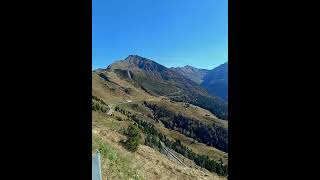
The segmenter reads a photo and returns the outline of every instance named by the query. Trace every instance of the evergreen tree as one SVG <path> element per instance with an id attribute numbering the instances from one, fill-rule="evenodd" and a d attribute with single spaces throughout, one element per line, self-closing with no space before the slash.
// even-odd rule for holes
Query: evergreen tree
<path id="1" fill-rule="evenodd" d="M 140 145 L 141 135 L 139 129 L 138 130 L 137 126 L 130 124 L 127 130 L 127 133 L 128 139 L 125 143 L 125 147 L 130 151 L 134 152 L 138 149 L 139 143 Z"/>

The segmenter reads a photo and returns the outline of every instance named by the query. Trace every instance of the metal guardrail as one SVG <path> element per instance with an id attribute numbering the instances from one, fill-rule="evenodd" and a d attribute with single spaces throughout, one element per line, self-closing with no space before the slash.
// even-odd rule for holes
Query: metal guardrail
<path id="1" fill-rule="evenodd" d="M 98 150 L 93 156 L 92 154 L 92 180 L 102 180 L 101 168 L 100 153 Z"/>
<path id="2" fill-rule="evenodd" d="M 166 154 L 169 158 L 170 160 L 170 157 L 177 162 L 179 162 L 181 165 L 186 166 L 181 160 L 172 153 L 170 149 L 164 146 L 163 150 L 164 150 Z M 168 156 L 169 155 L 171 156 Z"/>

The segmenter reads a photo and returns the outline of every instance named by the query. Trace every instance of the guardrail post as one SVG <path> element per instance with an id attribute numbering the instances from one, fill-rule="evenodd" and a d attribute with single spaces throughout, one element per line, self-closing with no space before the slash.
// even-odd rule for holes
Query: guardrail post
<path id="1" fill-rule="evenodd" d="M 102 180 L 101 168 L 100 153 L 101 152 L 97 151 L 96 154 L 95 153 L 92 157 L 92 180 Z"/>

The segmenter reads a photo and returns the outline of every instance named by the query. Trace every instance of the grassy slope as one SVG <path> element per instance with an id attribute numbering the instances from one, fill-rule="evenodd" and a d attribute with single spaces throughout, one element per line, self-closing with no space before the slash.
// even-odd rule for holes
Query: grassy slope
<path id="1" fill-rule="evenodd" d="M 185 103 L 171 101 L 167 99 L 155 98 L 151 99 L 147 99 L 146 101 L 150 103 L 155 104 L 160 107 L 163 107 L 174 113 L 174 114 L 179 112 L 188 117 L 197 119 L 206 124 L 210 125 L 215 124 L 224 128 L 228 128 L 228 123 L 227 121 L 218 119 L 216 116 L 209 111 L 205 109 L 198 107 L 190 107 L 186 108 L 184 104 Z M 152 112 L 147 108 L 141 105 L 143 101 L 138 101 L 140 102 L 135 102 L 124 104 L 118 105 L 119 107 L 127 109 L 133 111 L 138 114 L 147 116 L 148 114 L 152 114 Z"/>
<path id="2" fill-rule="evenodd" d="M 134 86 L 130 83 L 117 77 L 114 73 L 110 72 L 105 72 L 108 77 L 110 81 L 106 81 L 101 79 L 98 75 L 97 73 L 93 73 L 92 80 L 92 94 L 102 99 L 108 104 L 123 101 L 124 99 L 137 100 L 141 100 L 151 98 L 151 96 L 140 89 Z M 130 92 L 128 93 L 125 92 L 125 89 L 130 89 Z"/>
<path id="3" fill-rule="evenodd" d="M 208 155 L 210 159 L 211 158 L 217 160 L 222 159 L 225 164 L 227 164 L 228 154 L 217 149 L 195 141 L 194 143 L 193 139 L 186 136 L 177 131 L 166 129 L 162 123 L 155 123 L 147 116 L 153 114 L 150 110 L 144 107 L 141 102 L 131 102 L 133 103 L 123 104 L 119 105 L 119 107 L 127 110 L 134 113 L 140 117 L 144 120 L 150 123 L 154 123 L 155 126 L 159 131 L 167 136 L 167 137 L 181 140 L 184 145 L 186 145 L 196 153 L 204 155 Z M 228 121 L 220 120 L 215 117 L 208 111 L 204 109 L 200 108 L 195 109 L 190 107 L 189 108 L 185 108 L 182 103 L 174 102 L 173 104 L 169 101 L 161 101 L 152 101 L 152 103 L 166 107 L 170 109 L 174 112 L 180 112 L 189 117 L 194 117 L 198 119 L 202 122 L 208 124 L 212 124 L 214 123 L 223 127 L 226 128 L 228 127 Z M 210 118 L 204 115 L 210 113 Z"/>
<path id="4" fill-rule="evenodd" d="M 169 84 L 162 81 L 157 81 L 159 80 L 149 78 L 146 76 L 142 74 L 137 74 L 133 76 L 133 79 L 140 84 L 149 92 L 154 94 L 155 95 L 164 95 L 179 91 L 179 88 Z"/>
<path id="5" fill-rule="evenodd" d="M 164 179 L 174 177 L 177 179 L 197 179 L 201 177 L 205 179 L 214 179 L 218 177 L 211 173 L 197 170 L 193 168 L 186 170 L 181 167 L 177 164 L 165 158 L 166 157 L 155 150 L 143 145 L 139 148 L 137 157 L 133 158 L 131 153 L 122 148 L 119 144 L 120 139 L 124 137 L 119 132 L 128 125 L 128 121 L 119 121 L 115 119 L 116 115 L 126 120 L 126 117 L 118 112 L 114 112 L 115 117 L 108 116 L 92 111 L 93 125 L 93 148 L 97 148 L 102 141 L 107 147 L 104 148 L 111 148 L 111 152 L 114 151 L 116 157 L 119 157 L 126 165 L 117 164 L 118 167 L 124 167 L 128 165 L 133 168 L 128 172 L 118 172 L 121 174 L 108 174 L 104 171 L 104 176 L 111 177 L 115 177 L 112 179 L 123 179 L 121 177 L 123 173 L 136 173 L 140 178 L 140 174 L 147 179 Z M 174 111 L 179 110 L 191 116 L 197 116 L 201 121 L 218 124 L 227 128 L 227 121 L 223 121 L 216 118 L 213 114 L 206 110 L 201 108 L 185 108 L 182 103 L 175 102 L 171 104 L 170 100 L 159 97 L 152 96 L 141 89 L 118 77 L 113 73 L 109 73 L 107 74 L 109 81 L 102 80 L 97 74 L 93 73 L 93 79 L 92 86 L 94 95 L 104 100 L 108 104 L 114 103 L 128 99 L 135 101 L 141 101 L 125 104 L 121 104 L 120 106 L 136 113 L 145 120 L 149 122 L 153 122 L 149 116 L 153 113 L 148 109 L 141 105 L 143 100 L 149 100 L 172 109 Z M 176 131 L 171 131 L 161 126 L 157 125 L 160 131 L 172 138 L 180 139 L 185 144 L 189 144 L 188 146 L 195 152 L 199 154 L 205 154 L 214 159 L 222 158 L 224 162 L 227 162 L 227 154 L 206 145 L 199 143 L 190 144 L 192 140 Z M 114 168 L 107 164 L 105 164 L 104 170 Z M 131 88 L 130 94 L 125 92 L 123 88 Z M 134 161 L 127 161 L 122 159 L 134 159 Z M 106 153 L 103 158 L 110 157 Z M 160 169 L 154 169 L 155 164 Z M 210 114 L 210 117 L 205 116 L 205 114 Z M 170 176 L 165 176 L 166 173 Z M 194 175 L 190 174 L 191 171 Z M 197 167 L 195 164 L 193 167 Z M 141 166 L 140 168 L 134 168 Z"/>
<path id="6" fill-rule="evenodd" d="M 125 121 L 118 121 L 112 117 L 106 116 L 100 113 L 92 112 L 93 122 L 93 141 L 92 152 L 95 152 L 98 148 L 100 150 L 102 161 L 102 166 L 103 178 L 114 179 L 129 179 L 129 177 L 133 179 L 161 179 L 165 180 L 170 179 L 184 179 L 188 180 L 205 179 L 227 179 L 224 177 L 220 177 L 214 174 L 195 168 L 185 167 L 167 159 L 163 154 L 145 145 L 140 145 L 138 151 L 135 153 L 131 153 L 122 147 L 119 142 L 126 137 L 118 132 L 129 123 Z"/>

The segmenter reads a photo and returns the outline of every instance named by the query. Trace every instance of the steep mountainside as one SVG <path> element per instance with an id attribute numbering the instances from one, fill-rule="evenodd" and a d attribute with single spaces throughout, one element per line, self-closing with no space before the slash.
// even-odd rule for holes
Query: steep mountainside
<path id="1" fill-rule="evenodd" d="M 210 71 L 205 69 L 199 69 L 188 65 L 183 67 L 170 68 L 173 70 L 189 79 L 197 83 L 197 84 L 201 84 L 203 81 L 204 76 Z"/>
<path id="2" fill-rule="evenodd" d="M 127 138 L 121 133 L 121 129 L 126 127 L 128 122 L 124 121 L 119 121 L 114 117 L 118 116 L 105 116 L 99 112 L 93 111 L 92 114 L 93 122 L 92 135 L 93 133 L 92 142 L 93 140 L 92 149 L 93 154 L 99 148 L 101 155 L 102 177 L 104 179 L 124 179 L 147 180 L 160 180 L 175 179 L 198 180 L 226 180 L 227 178 L 222 176 L 218 176 L 216 173 L 212 173 L 196 165 L 190 160 L 181 158 L 184 156 L 177 154 L 175 154 L 184 161 L 187 166 L 182 165 L 166 157 L 166 155 L 161 153 L 155 149 L 143 144 L 140 145 L 137 152 L 133 153 L 127 150 L 121 145 L 121 141 Z"/>
<path id="3" fill-rule="evenodd" d="M 144 58 L 136 55 L 129 55 L 125 60 L 121 60 L 116 62 L 112 64 L 105 70 L 100 70 L 96 72 L 99 76 L 103 77 L 107 73 L 111 72 L 115 73 L 124 80 L 131 83 L 136 87 L 139 87 L 147 92 L 152 95 L 164 95 L 173 94 L 169 98 L 176 101 L 182 101 L 190 103 L 207 109 L 213 113 L 218 117 L 222 119 L 227 119 L 228 115 L 227 110 L 227 104 L 219 97 L 210 95 L 205 89 L 193 81 L 176 72 L 149 59 Z"/>
<path id="4" fill-rule="evenodd" d="M 215 95 L 220 97 L 227 101 L 228 99 L 228 64 L 227 62 L 213 69 L 203 78 L 203 83 L 202 81 L 201 86 L 208 90 L 212 95 Z"/>
<path id="5" fill-rule="evenodd" d="M 226 101 L 228 100 L 228 96 L 227 98 L 228 92 L 228 64 L 227 62 L 211 70 L 201 69 L 196 68 L 188 65 L 183 67 L 171 68 L 171 69 L 189 79 L 195 82 L 200 85 L 205 89 L 213 96 L 217 96 L 221 98 Z"/>

